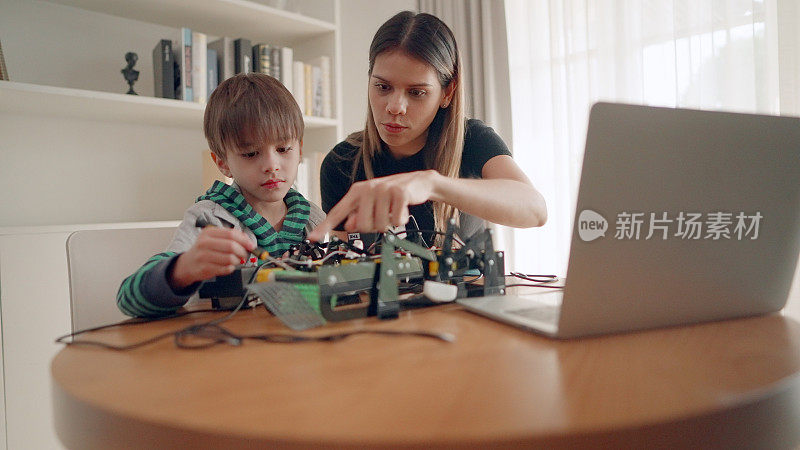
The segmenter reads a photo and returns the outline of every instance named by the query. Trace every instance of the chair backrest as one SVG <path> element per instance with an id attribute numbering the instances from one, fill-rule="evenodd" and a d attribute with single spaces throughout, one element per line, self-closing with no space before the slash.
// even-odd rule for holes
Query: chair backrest
<path id="1" fill-rule="evenodd" d="M 123 279 L 134 272 L 150 257 L 165 250 L 177 228 L 171 225 L 162 227 L 89 230 L 76 231 L 69 235 L 66 244 L 69 276 L 72 326 L 73 332 L 100 325 L 110 324 L 127 318 L 116 307 L 116 293 Z"/>

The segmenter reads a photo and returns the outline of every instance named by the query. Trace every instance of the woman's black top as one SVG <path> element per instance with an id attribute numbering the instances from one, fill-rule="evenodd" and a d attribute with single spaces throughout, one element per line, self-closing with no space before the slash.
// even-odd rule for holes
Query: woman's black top
<path id="1" fill-rule="evenodd" d="M 352 177 L 353 167 L 359 148 L 343 140 L 326 155 L 321 166 L 320 183 L 323 210 L 328 213 L 348 191 L 353 182 L 366 180 L 363 162 L 360 162 L 354 181 Z M 507 146 L 494 130 L 477 119 L 468 119 L 465 126 L 465 137 L 460 170 L 460 178 L 481 178 L 482 168 L 488 160 L 499 155 L 512 155 Z M 373 160 L 373 169 L 375 178 L 396 174 L 429 169 L 425 165 L 425 155 L 430 147 L 431 138 L 421 151 L 407 158 L 395 159 L 385 147 Z M 422 204 L 409 206 L 409 212 L 415 219 L 420 230 L 434 230 L 433 202 L 429 201 Z M 460 237 L 465 238 L 485 229 L 483 220 L 462 212 L 460 219 Z M 423 237 L 428 244 L 432 243 L 431 234 L 424 233 Z M 335 229 L 341 230 L 344 223 L 340 223 Z"/>

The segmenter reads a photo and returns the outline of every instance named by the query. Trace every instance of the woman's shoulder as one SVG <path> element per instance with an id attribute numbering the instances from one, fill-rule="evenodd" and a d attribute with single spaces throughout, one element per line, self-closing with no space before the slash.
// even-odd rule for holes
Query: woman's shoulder
<path id="1" fill-rule="evenodd" d="M 502 138 L 497 134 L 493 128 L 487 125 L 483 121 L 476 119 L 468 119 L 465 125 L 464 152 L 481 152 L 489 150 L 491 153 L 504 154 L 511 154 Z"/>
<path id="2" fill-rule="evenodd" d="M 494 129 L 487 125 L 481 120 L 472 118 L 466 120 L 465 127 L 465 139 L 475 138 L 479 138 L 487 134 L 492 134 L 496 135 Z"/>
<path id="3" fill-rule="evenodd" d="M 501 155 L 506 155 L 511 156 L 511 153 L 504 141 L 492 128 L 481 121 L 476 119 L 470 119 L 466 121 L 465 130 L 465 136 L 462 157 L 462 164 L 461 173 L 462 177 L 473 177 L 480 178 L 483 166 L 492 158 Z"/>

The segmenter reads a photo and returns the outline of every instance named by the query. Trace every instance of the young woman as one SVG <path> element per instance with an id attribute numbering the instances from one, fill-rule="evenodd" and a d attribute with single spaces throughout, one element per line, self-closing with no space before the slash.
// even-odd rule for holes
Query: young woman
<path id="1" fill-rule="evenodd" d="M 396 14 L 379 28 L 370 46 L 369 63 L 368 111 L 365 129 L 351 135 L 332 149 L 323 162 L 321 170 L 322 207 L 329 215 L 307 238 L 320 241 L 331 230 L 374 232 L 405 224 L 413 216 L 420 230 L 444 230 L 450 217 L 458 217 L 461 237 L 468 237 L 484 228 L 483 220 L 514 227 L 543 226 L 547 215 L 544 199 L 513 160 L 507 146 L 493 130 L 479 121 L 465 118 L 461 62 L 453 33 L 440 19 L 425 13 L 416 14 L 407 11 Z M 431 234 L 424 234 L 426 241 L 430 243 Z"/>

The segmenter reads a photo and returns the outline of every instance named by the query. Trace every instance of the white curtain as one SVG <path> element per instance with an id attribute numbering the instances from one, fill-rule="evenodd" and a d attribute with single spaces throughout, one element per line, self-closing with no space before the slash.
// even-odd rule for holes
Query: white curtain
<path id="1" fill-rule="evenodd" d="M 641 104 L 750 112 L 796 114 L 800 89 L 797 67 L 800 63 L 797 29 L 799 4 L 793 0 L 505 0 L 512 99 L 512 121 L 515 158 L 548 201 L 549 221 L 543 228 L 514 231 L 515 251 L 510 267 L 530 273 L 566 273 L 573 217 L 581 166 L 589 108 L 595 101 L 602 100 Z"/>

